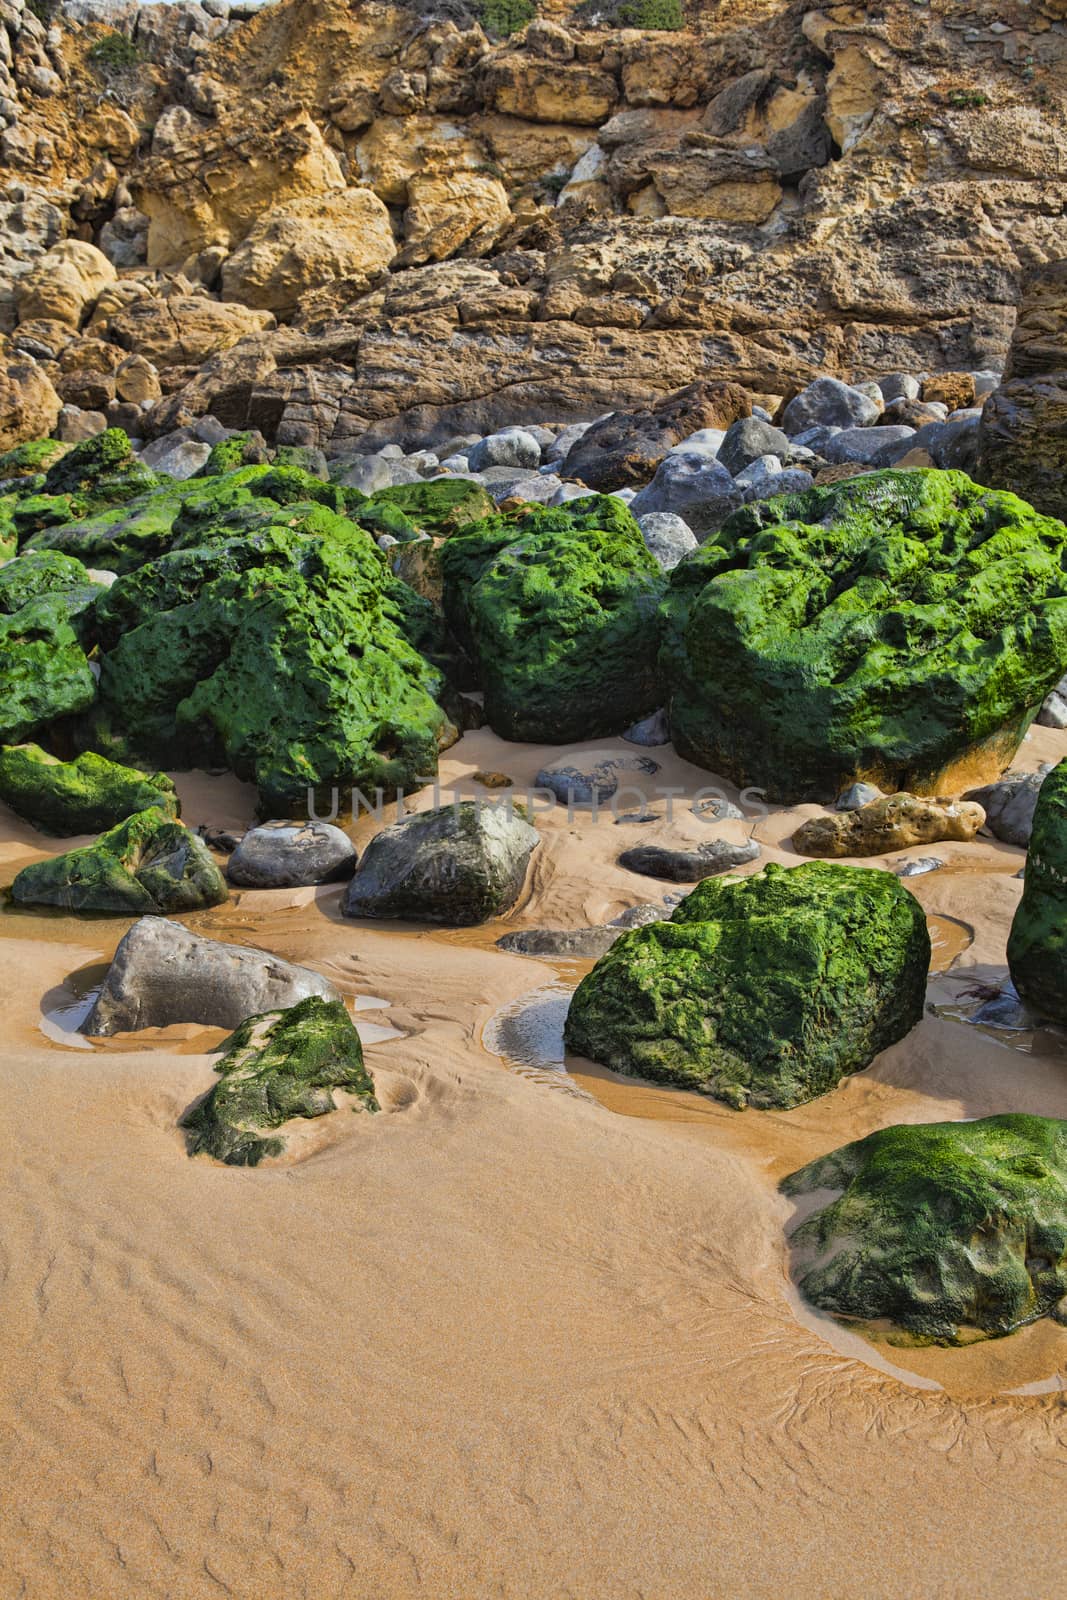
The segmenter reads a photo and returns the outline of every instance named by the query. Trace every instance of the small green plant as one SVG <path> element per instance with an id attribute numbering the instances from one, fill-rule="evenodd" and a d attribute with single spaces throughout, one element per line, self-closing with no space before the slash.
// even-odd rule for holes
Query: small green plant
<path id="1" fill-rule="evenodd" d="M 529 0 L 482 0 L 480 8 L 480 19 L 487 33 L 500 37 L 507 37 L 525 27 L 536 15 L 535 5 Z"/>
<path id="2" fill-rule="evenodd" d="M 117 75 L 131 70 L 141 63 L 142 55 L 136 44 L 126 34 L 112 32 L 105 35 L 92 46 L 88 53 L 89 62 L 100 75 L 106 77 Z"/>
<path id="3" fill-rule="evenodd" d="M 615 13 L 620 25 L 650 31 L 676 31 L 684 27 L 685 21 L 680 0 L 624 0 Z"/>
<path id="4" fill-rule="evenodd" d="M 60 0 L 27 0 L 27 8 L 44 26 L 49 26 L 55 21 L 60 9 Z"/>
<path id="5" fill-rule="evenodd" d="M 569 173 L 554 173 L 549 174 L 540 181 L 542 189 L 553 195 L 558 196 L 567 185 L 570 179 Z"/>
<path id="6" fill-rule="evenodd" d="M 979 109 L 989 104 L 988 97 L 982 90 L 954 90 L 948 96 L 949 105 L 956 109 Z"/>

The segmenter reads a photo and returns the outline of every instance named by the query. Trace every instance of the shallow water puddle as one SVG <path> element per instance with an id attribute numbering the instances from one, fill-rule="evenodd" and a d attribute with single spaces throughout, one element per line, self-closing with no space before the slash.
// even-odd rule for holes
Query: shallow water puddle
<path id="1" fill-rule="evenodd" d="M 973 943 L 974 938 L 973 931 L 966 923 L 949 916 L 931 913 L 926 918 L 931 940 L 931 974 L 945 973 L 954 963 Z"/>
<path id="2" fill-rule="evenodd" d="M 504 1060 L 509 1069 L 526 1078 L 572 1094 L 583 1099 L 592 1098 L 571 1076 L 566 1067 L 563 1031 L 573 989 L 554 982 L 529 992 L 511 1002 L 492 1017 L 483 1030 L 482 1042 L 486 1049 Z"/>

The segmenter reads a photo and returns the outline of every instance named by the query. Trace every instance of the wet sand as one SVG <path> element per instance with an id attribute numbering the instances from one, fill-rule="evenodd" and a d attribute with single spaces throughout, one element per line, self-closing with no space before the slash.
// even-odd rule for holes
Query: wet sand
<path id="1" fill-rule="evenodd" d="M 789 1113 L 734 1112 L 705 1098 L 628 1080 L 577 1059 L 524 1063 L 498 1017 L 543 1005 L 538 1049 L 549 1047 L 568 991 L 590 964 L 540 962 L 493 948 L 508 926 L 578 927 L 687 888 L 634 876 L 615 861 L 627 844 L 757 836 L 767 858 L 797 864 L 788 836 L 813 806 L 710 827 L 686 809 L 685 798 L 716 781 L 664 751 L 605 741 L 553 751 L 504 744 L 486 733 L 469 734 L 442 760 L 442 787 L 482 793 L 472 773 L 503 769 L 525 788 L 547 758 L 605 749 L 662 763 L 646 784 L 681 787 L 671 823 L 625 824 L 557 808 L 536 818 L 543 835 L 521 903 L 503 923 L 465 932 L 344 922 L 338 889 L 236 893 L 229 904 L 182 920 L 202 931 L 305 961 L 371 1003 L 356 1018 L 396 1031 L 365 1046 L 384 1116 L 335 1115 L 293 1128 L 285 1157 L 247 1172 L 187 1158 L 176 1119 L 211 1083 L 219 1030 L 169 1028 L 80 1047 L 42 1019 L 89 989 L 129 923 L 0 911 L 0 1116 L 6 1160 L 0 1242 L 4 1321 L 0 1344 L 0 1596 L 268 1600 L 393 1597 L 620 1600 L 762 1596 L 1046 1595 L 1059 1591 L 1067 1545 L 1055 1508 L 1062 1483 L 1067 1332 L 1049 1323 L 962 1350 L 903 1350 L 838 1327 L 803 1308 L 791 1286 L 780 1176 L 818 1154 L 888 1123 L 1026 1110 L 1067 1117 L 1067 1046 L 1053 1036 L 1016 1041 L 957 1022 L 936 1009 L 1000 979 L 1023 853 L 988 840 L 913 849 L 892 860 L 941 855 L 950 867 L 906 882 L 934 923 L 936 958 L 928 1013 L 914 1033 L 832 1094 Z M 255 797 L 230 780 L 178 774 L 187 821 L 245 826 Z M 59 847 L 0 809 L 0 879 Z M 1067 755 L 1067 735 L 1034 729 L 1016 766 Z"/>

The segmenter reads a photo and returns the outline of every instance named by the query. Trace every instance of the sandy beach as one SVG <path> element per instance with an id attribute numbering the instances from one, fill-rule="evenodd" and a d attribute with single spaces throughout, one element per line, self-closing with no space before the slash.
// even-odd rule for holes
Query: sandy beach
<path id="1" fill-rule="evenodd" d="M 816 1155 L 884 1124 L 1026 1110 L 1067 1117 L 1066 1049 L 1050 1035 L 1009 1043 L 938 1011 L 1001 973 L 1022 853 L 987 840 L 937 847 L 948 867 L 908 882 L 935 923 L 935 966 L 926 1018 L 910 1036 L 832 1094 L 789 1113 L 735 1112 L 702 1097 L 625 1080 L 581 1060 L 538 1072 L 487 1050 L 482 1033 L 502 1011 L 520 1019 L 506 1037 L 546 1041 L 563 1016 L 559 1000 L 523 1033 L 539 991 L 563 996 L 589 964 L 536 961 L 493 948 L 507 926 L 580 927 L 677 888 L 621 870 L 614 857 L 631 840 L 757 834 L 767 858 L 796 863 L 787 839 L 807 806 L 713 829 L 677 802 L 673 823 L 630 824 L 547 811 L 524 898 L 507 921 L 461 934 L 344 922 L 338 889 L 238 893 L 227 905 L 182 920 L 214 936 L 261 946 L 329 973 L 374 1027 L 365 1052 L 386 1115 L 329 1117 L 294 1127 L 285 1157 L 248 1171 L 187 1157 L 177 1117 L 210 1084 L 219 1031 L 180 1027 L 86 1045 L 53 1019 L 97 981 L 127 923 L 8 912 L 0 916 L 4 1174 L 0 1442 L 6 1514 L 0 1527 L 0 1590 L 5 1596 L 273 1600 L 422 1595 L 623 1600 L 728 1596 L 1053 1595 L 1067 1546 L 1053 1510 L 1062 1481 L 1067 1332 L 1049 1322 L 963 1350 L 896 1351 L 815 1317 L 792 1291 L 779 1177 Z M 441 786 L 475 794 L 474 771 L 500 769 L 525 786 L 548 755 L 582 755 L 604 743 L 550 752 L 470 733 L 443 759 Z M 187 822 L 248 825 L 254 795 L 233 780 L 178 774 Z M 4 812 L 0 848 L 4 880 L 52 844 Z M 654 780 L 692 792 L 714 781 L 666 748 Z M 1067 754 L 1067 735 L 1035 728 L 1016 765 L 1026 767 Z"/>

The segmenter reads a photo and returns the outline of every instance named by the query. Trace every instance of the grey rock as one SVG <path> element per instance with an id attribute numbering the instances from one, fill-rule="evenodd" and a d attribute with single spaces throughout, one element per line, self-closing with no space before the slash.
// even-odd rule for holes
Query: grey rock
<path id="1" fill-rule="evenodd" d="M 497 942 L 497 947 L 511 952 L 537 957 L 551 958 L 598 959 L 625 933 L 624 927 L 596 926 L 569 930 L 545 929 L 531 929 L 517 930 L 504 935 Z"/>
<path id="2" fill-rule="evenodd" d="M 1035 774 L 1008 774 L 994 783 L 968 791 L 964 798 L 979 803 L 986 811 L 986 825 L 997 839 L 1022 848 L 1028 847 L 1038 797 L 1045 778 L 1051 769 L 1046 762 Z"/>
<path id="3" fill-rule="evenodd" d="M 755 459 L 735 474 L 737 484 L 746 488 L 757 487 L 769 479 L 779 475 L 783 469 L 782 461 L 778 455 L 766 454 Z"/>
<path id="4" fill-rule="evenodd" d="M 918 401 L 921 394 L 921 385 L 917 379 L 909 374 L 895 373 L 878 379 L 878 385 L 887 406 L 896 400 L 902 399 L 910 401 Z"/>
<path id="5" fill-rule="evenodd" d="M 911 448 L 915 438 L 916 430 L 902 425 L 859 427 L 844 429 L 826 442 L 822 452 L 826 460 L 832 464 L 854 462 L 869 464 L 874 461 L 881 449 L 903 445 L 905 449 Z"/>
<path id="6" fill-rule="evenodd" d="M 836 809 L 841 812 L 860 810 L 864 806 L 882 797 L 882 791 L 874 785 L 863 782 L 855 782 L 837 798 Z"/>
<path id="7" fill-rule="evenodd" d="M 660 770 L 657 762 L 647 757 L 630 757 L 620 756 L 597 762 L 588 769 L 582 770 L 572 764 L 558 764 L 543 768 L 538 772 L 535 781 L 536 788 L 553 794 L 560 804 L 587 806 L 598 805 L 610 800 L 619 789 L 619 774 L 630 772 L 651 776 Z"/>
<path id="8" fill-rule="evenodd" d="M 631 501 L 631 513 L 638 519 L 652 512 L 670 512 L 682 517 L 699 541 L 717 531 L 730 513 L 742 503 L 743 493 L 736 485 L 730 472 L 719 463 L 693 452 L 676 452 L 665 457 L 651 483 Z"/>
<path id="9" fill-rule="evenodd" d="M 895 875 L 902 878 L 908 878 L 926 874 L 944 868 L 945 862 L 941 858 L 931 857 L 921 857 L 906 863 L 897 870 Z"/>
<path id="10" fill-rule="evenodd" d="M 746 503 L 771 499 L 781 495 L 804 492 L 813 486 L 814 478 L 812 472 L 800 467 L 791 467 L 765 476 L 757 476 L 756 480 L 745 485 L 743 491 Z M 743 475 L 735 481 L 741 484 Z"/>
<path id="11" fill-rule="evenodd" d="M 644 926 L 669 919 L 672 910 L 665 904 L 655 903 L 644 903 L 627 909 L 611 920 L 610 926 L 625 930 Z"/>
<path id="12" fill-rule="evenodd" d="M 742 820 L 744 816 L 743 811 L 723 795 L 715 795 L 699 801 L 694 800 L 691 812 L 703 822 L 719 822 L 729 820 Z"/>
<path id="13" fill-rule="evenodd" d="M 792 437 L 791 443 L 794 450 L 798 447 L 810 449 L 814 454 L 820 454 L 825 443 L 843 429 L 839 426 L 829 425 L 816 425 L 804 429 Z"/>
<path id="14" fill-rule="evenodd" d="M 562 430 L 544 452 L 546 462 L 562 462 L 574 446 L 595 423 L 591 421 L 572 424 Z M 605 420 L 601 418 L 594 420 Z"/>
<path id="15" fill-rule="evenodd" d="M 357 851 L 341 828 L 322 822 L 272 821 L 247 831 L 230 860 L 226 872 L 233 885 L 255 888 L 271 888 L 316 885 L 350 876 L 356 865 Z"/>
<path id="16" fill-rule="evenodd" d="M 289 963 L 263 950 L 202 938 L 176 921 L 148 915 L 135 922 L 118 947 L 99 996 L 81 1029 L 84 1034 L 101 1036 L 182 1022 L 234 1029 L 249 1016 L 293 1005 L 314 994 L 335 1001 L 342 997 L 330 981 L 310 969 Z"/>
<path id="17" fill-rule="evenodd" d="M 631 871 L 675 882 L 693 882 L 728 871 L 757 859 L 761 853 L 759 844 L 752 839 L 738 844 L 718 839 L 688 850 L 675 849 L 654 845 L 639 845 L 622 852 L 619 857 L 619 864 Z"/>
<path id="18" fill-rule="evenodd" d="M 716 459 L 726 437 L 725 430 L 713 428 L 699 429 L 674 447 L 668 453 L 690 452 L 704 455 L 710 459 Z"/>
<path id="19" fill-rule="evenodd" d="M 542 474 L 538 471 L 505 467 L 491 467 L 477 475 L 497 504 L 509 498 L 516 498 L 527 501 L 548 504 L 564 485 L 558 476 Z"/>
<path id="20" fill-rule="evenodd" d="M 156 471 L 179 480 L 186 480 L 195 476 L 207 462 L 212 449 L 209 444 L 190 439 L 177 444 L 148 463 Z M 149 453 L 146 449 L 142 459 Z"/>
<path id="21" fill-rule="evenodd" d="M 382 452 L 372 455 L 356 456 L 346 463 L 342 472 L 334 476 L 334 481 L 344 487 L 351 487 L 370 496 L 379 490 L 405 483 L 421 482 L 420 475 L 401 460 Z"/>
<path id="22" fill-rule="evenodd" d="M 442 459 L 441 466 L 448 472 L 454 474 L 469 474 L 469 459 L 463 454 L 454 454 Z"/>
<path id="23" fill-rule="evenodd" d="M 1021 1000 L 1011 981 L 1007 980 L 998 994 L 978 1008 L 968 1019 L 971 1024 L 1014 1031 L 1028 1031 L 1035 1027 L 1036 1021 Z"/>
<path id="24" fill-rule="evenodd" d="M 623 733 L 622 737 L 628 742 L 647 747 L 660 747 L 670 743 L 670 728 L 666 710 L 661 708 L 633 725 Z"/>
<path id="25" fill-rule="evenodd" d="M 489 467 L 498 466 L 536 468 L 541 462 L 541 443 L 527 429 L 509 428 L 482 439 L 468 450 L 468 460 L 472 471 L 480 472 Z"/>
<path id="26" fill-rule="evenodd" d="M 680 517 L 671 513 L 649 513 L 638 519 L 645 545 L 663 570 L 672 570 L 690 550 L 697 548 L 697 540 L 686 522 Z"/>
<path id="27" fill-rule="evenodd" d="M 540 841 L 538 833 L 507 801 L 491 803 L 471 800 L 413 815 L 378 832 L 367 847 L 346 892 L 342 911 L 349 917 L 395 918 L 458 926 L 475 925 L 509 910 L 521 892 L 530 856 Z"/>
<path id="28" fill-rule="evenodd" d="M 1067 728 L 1067 676 L 1065 676 L 1047 696 L 1035 721 L 1040 725 L 1060 729 Z"/>
<path id="29" fill-rule="evenodd" d="M 558 506 L 573 500 L 589 497 L 590 491 L 586 487 L 573 483 L 563 482 L 547 503 L 551 506 Z"/>
<path id="30" fill-rule="evenodd" d="M 843 428 L 864 427 L 874 423 L 883 409 L 882 405 L 860 390 L 831 377 L 820 377 L 788 403 L 783 418 L 783 429 L 790 437 L 814 426 L 831 425 Z"/>
<path id="31" fill-rule="evenodd" d="M 782 457 L 789 450 L 789 439 L 785 433 L 767 422 L 753 416 L 734 422 L 726 433 L 718 453 L 718 459 L 735 477 L 751 464 L 766 456 Z"/>

